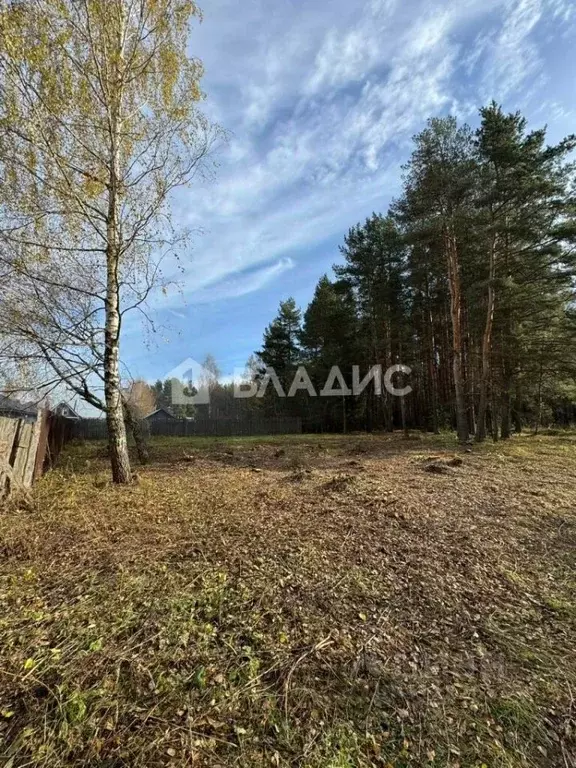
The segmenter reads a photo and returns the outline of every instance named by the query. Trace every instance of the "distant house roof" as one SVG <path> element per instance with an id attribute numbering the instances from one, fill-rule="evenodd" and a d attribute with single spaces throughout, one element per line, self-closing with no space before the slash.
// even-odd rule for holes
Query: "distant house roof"
<path id="1" fill-rule="evenodd" d="M 54 410 L 57 414 L 62 416 L 66 418 L 76 419 L 77 420 L 81 418 L 79 414 L 68 404 L 63 401 L 56 406 Z"/>
<path id="2" fill-rule="evenodd" d="M 24 418 L 36 417 L 38 410 L 38 406 L 34 403 L 23 403 L 17 400 L 0 395 L 0 415 L 5 415 Z"/>
<path id="3" fill-rule="evenodd" d="M 167 408 L 162 407 L 157 409 L 143 418 L 149 420 L 147 419 L 162 417 L 168 420 L 178 420 L 176 416 L 170 412 Z"/>

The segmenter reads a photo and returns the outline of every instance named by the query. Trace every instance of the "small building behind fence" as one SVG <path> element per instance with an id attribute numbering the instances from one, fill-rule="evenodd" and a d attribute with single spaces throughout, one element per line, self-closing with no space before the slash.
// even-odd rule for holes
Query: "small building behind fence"
<path id="1" fill-rule="evenodd" d="M 167 409 L 168 408 L 161 407 L 152 412 L 144 417 L 143 421 L 149 424 L 158 423 L 173 422 L 178 421 L 178 418 Z"/>
<path id="2" fill-rule="evenodd" d="M 15 399 L 0 395 L 0 417 L 6 418 L 21 419 L 30 422 L 34 422 L 38 415 L 39 409 L 37 405 L 33 403 L 23 403 Z"/>

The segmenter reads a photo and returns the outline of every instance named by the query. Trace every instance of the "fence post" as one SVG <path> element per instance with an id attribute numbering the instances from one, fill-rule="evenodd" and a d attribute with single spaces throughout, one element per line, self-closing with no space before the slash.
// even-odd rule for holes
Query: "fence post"
<path id="1" fill-rule="evenodd" d="M 49 422 L 49 412 L 43 408 L 39 413 L 36 425 L 38 432 L 38 441 L 36 451 L 35 462 L 33 474 L 33 482 L 42 476 L 48 445 L 50 427 Z"/>

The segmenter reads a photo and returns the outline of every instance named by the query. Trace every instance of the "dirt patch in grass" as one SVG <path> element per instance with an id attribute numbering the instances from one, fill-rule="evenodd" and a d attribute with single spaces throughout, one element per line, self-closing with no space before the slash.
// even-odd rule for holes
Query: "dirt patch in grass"
<path id="1" fill-rule="evenodd" d="M 567 435 L 518 438 L 505 445 L 459 453 L 447 438 L 406 440 L 394 436 L 306 437 L 255 441 L 158 441 L 153 445 L 154 463 L 140 472 L 138 485 L 112 488 L 95 444 L 75 447 L 61 470 L 43 478 L 25 509 L 9 508 L 0 517 L 0 761 L 3 766 L 211 766 L 337 768 L 342 766 L 569 767 L 575 766 L 576 633 L 576 442 Z M 451 467 L 449 473 L 424 471 L 431 462 Z"/>

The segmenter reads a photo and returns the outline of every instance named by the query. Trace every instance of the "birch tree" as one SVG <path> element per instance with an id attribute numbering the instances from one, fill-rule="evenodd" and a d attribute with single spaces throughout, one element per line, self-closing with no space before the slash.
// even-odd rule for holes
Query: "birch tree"
<path id="1" fill-rule="evenodd" d="M 159 262 L 174 251 L 181 238 L 170 223 L 170 193 L 206 169 L 206 158 L 219 133 L 200 112 L 202 64 L 187 52 L 190 23 L 201 15 L 193 0 L 28 0 L 2 3 L 0 15 L 0 86 L 4 95 L 0 109 L 0 151 L 2 270 L 7 272 L 4 332 L 25 355 L 42 361 L 56 378 L 106 414 L 113 481 L 128 484 L 131 476 L 122 406 L 120 340 L 125 313 L 138 309 L 144 312 L 149 294 L 163 282 Z"/>

